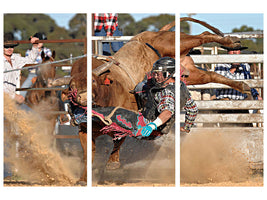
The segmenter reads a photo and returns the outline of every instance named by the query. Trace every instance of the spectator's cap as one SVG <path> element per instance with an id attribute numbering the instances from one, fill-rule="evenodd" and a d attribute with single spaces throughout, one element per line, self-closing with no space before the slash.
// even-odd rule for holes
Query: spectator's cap
<path id="1" fill-rule="evenodd" d="M 193 49 L 193 47 L 186 56 L 195 55 L 201 55 L 201 51 L 197 49 Z"/>
<path id="2" fill-rule="evenodd" d="M 241 50 L 239 51 L 246 49 L 248 49 L 248 47 L 243 47 L 245 46 L 241 47 L 243 46 L 239 46 L 232 48 L 224 46 L 221 46 L 221 48 L 228 50 L 226 51 L 230 51 Z"/>
<path id="3" fill-rule="evenodd" d="M 47 38 L 45 34 L 40 32 L 38 32 L 34 34 L 33 37 L 36 37 L 40 39 L 38 40 L 47 40 Z M 29 40 L 31 39 L 30 37 Z"/>
<path id="4" fill-rule="evenodd" d="M 12 33 L 10 32 L 6 33 L 4 35 L 4 48 L 14 48 L 14 47 L 19 45 L 19 43 L 15 43 L 14 41 L 14 37 Z"/>

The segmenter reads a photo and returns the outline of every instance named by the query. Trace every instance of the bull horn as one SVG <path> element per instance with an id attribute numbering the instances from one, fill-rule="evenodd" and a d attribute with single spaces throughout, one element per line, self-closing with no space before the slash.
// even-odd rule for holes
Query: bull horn
<path id="1" fill-rule="evenodd" d="M 113 65 L 113 61 L 109 62 L 103 64 L 92 70 L 92 73 L 96 75 L 97 76 L 98 76 L 102 73 L 106 71 Z"/>
<path id="2" fill-rule="evenodd" d="M 68 85 L 71 79 L 71 77 L 64 77 L 56 79 L 52 82 L 52 86 L 57 86 Z"/>

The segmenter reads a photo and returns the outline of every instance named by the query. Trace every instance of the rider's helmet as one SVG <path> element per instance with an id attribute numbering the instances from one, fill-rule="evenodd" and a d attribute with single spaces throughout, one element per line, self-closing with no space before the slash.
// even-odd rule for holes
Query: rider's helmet
<path id="1" fill-rule="evenodd" d="M 151 75 L 154 80 L 156 84 L 160 84 L 163 83 L 170 78 L 174 78 L 175 76 L 175 59 L 174 59 L 170 57 L 165 57 L 161 58 L 154 63 L 153 66 L 151 73 Z"/>

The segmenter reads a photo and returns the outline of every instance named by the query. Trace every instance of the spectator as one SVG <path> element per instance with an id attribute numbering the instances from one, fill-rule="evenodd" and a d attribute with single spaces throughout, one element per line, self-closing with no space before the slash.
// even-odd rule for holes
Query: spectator
<path id="1" fill-rule="evenodd" d="M 118 28 L 118 13 L 94 13 L 93 17 L 94 21 L 94 36 L 121 36 L 123 35 L 121 31 Z M 111 47 L 113 52 L 115 53 L 123 46 L 123 42 L 111 42 Z M 110 46 L 108 42 L 103 42 L 103 55 L 109 56 L 111 55 Z"/>
<path id="2" fill-rule="evenodd" d="M 25 57 L 21 57 L 20 54 L 13 53 L 14 51 L 14 47 L 18 46 L 19 44 L 13 42 L 14 38 L 13 34 L 11 33 L 5 33 L 4 36 L 4 71 L 10 71 L 8 70 L 18 69 L 22 68 L 25 64 L 33 64 L 38 54 L 38 48 L 37 50 L 38 43 L 35 42 L 40 39 L 35 37 L 31 37 L 32 49 L 29 53 L 29 56 Z M 20 71 L 18 70 L 19 71 L 14 71 L 8 72 L 3 74 L 3 87 L 4 93 L 8 94 L 14 100 L 23 107 L 24 98 L 22 95 L 16 94 L 16 88 L 19 83 L 20 79 Z M 12 174 L 10 164 L 6 162 L 4 162 L 4 177 L 13 175 Z M 9 124 L 4 118 L 5 122 L 5 131 L 9 128 Z M 4 150 L 4 154 L 7 155 L 7 152 L 5 147 Z M 10 144 L 6 144 L 4 145 L 8 145 Z"/>
<path id="3" fill-rule="evenodd" d="M 242 80 L 251 79 L 250 70 L 250 65 L 247 63 L 234 63 L 230 64 L 217 64 L 214 71 L 230 79 L 238 80 Z M 216 99 L 219 100 L 243 100 L 248 99 L 248 95 L 240 92 L 231 88 L 229 89 L 216 89 Z M 242 49 L 247 49 L 247 47 L 239 47 L 231 48 L 222 46 L 222 48 L 226 49 L 228 52 L 228 54 L 240 54 Z M 248 113 L 248 110 L 219 110 L 218 113 Z M 256 89 L 252 88 L 251 90 L 251 94 L 253 98 L 258 100 L 262 100 L 262 97 L 261 97 Z M 238 126 L 247 126 L 251 127 L 253 125 L 251 124 L 239 124 Z M 227 125 L 226 123 L 221 125 L 225 126 L 232 126 L 232 124 L 228 124 Z"/>
<path id="4" fill-rule="evenodd" d="M 52 52 L 51 51 L 49 48 L 44 47 L 44 44 L 42 43 L 38 43 L 38 55 L 36 59 L 35 63 L 38 64 L 42 63 L 42 59 L 41 55 L 42 51 L 44 52 L 45 56 L 51 57 L 52 56 Z M 45 34 L 43 33 L 42 33 L 39 32 L 35 33 L 33 37 L 36 37 L 40 39 L 38 40 L 47 40 L 47 38 Z M 28 49 L 25 54 L 25 56 L 28 56 L 31 50 L 32 49 Z"/>
<path id="5" fill-rule="evenodd" d="M 250 65 L 247 63 L 234 63 L 230 64 L 217 64 L 214 71 L 230 79 L 239 80 L 251 79 L 250 70 Z M 219 100 L 223 100 L 221 99 L 228 100 L 243 100 L 249 97 L 248 96 L 248 95 L 233 89 L 217 89 L 216 92 L 216 99 Z M 227 49 L 229 55 L 230 54 L 240 54 L 242 49 L 247 49 L 247 47 L 239 47 L 231 48 L 222 46 L 222 48 Z M 251 95 L 252 95 L 254 99 L 262 100 L 261 96 L 259 94 L 256 89 L 252 88 L 251 91 Z"/>
<path id="6" fill-rule="evenodd" d="M 27 57 L 23 57 L 19 54 L 13 53 L 14 51 L 14 47 L 18 46 L 18 43 L 13 42 L 14 38 L 12 33 L 5 33 L 4 36 L 4 71 L 23 68 L 22 67 L 26 64 L 32 64 L 35 62 L 36 58 L 38 55 L 38 43 L 35 42 L 40 39 L 36 37 L 31 37 L 32 48 L 28 56 Z M 15 71 L 4 73 L 3 78 L 3 86 L 4 92 L 10 95 L 10 97 L 14 99 L 17 103 L 22 104 L 25 100 L 23 96 L 21 95 L 16 94 L 16 88 L 18 84 L 19 86 L 20 76 L 20 71 L 18 70 L 19 71 Z"/>
<path id="7" fill-rule="evenodd" d="M 42 60 L 41 54 L 43 51 L 46 57 L 51 57 L 52 55 L 52 54 L 51 50 L 45 47 L 44 47 L 43 43 L 38 43 L 38 55 L 35 61 L 35 64 L 38 64 L 42 63 Z M 30 86 L 35 82 L 37 77 L 36 73 L 36 69 L 34 67 L 33 69 L 29 69 L 29 73 L 27 79 L 26 79 L 21 87 L 24 88 L 32 87 Z M 44 33 L 36 32 L 33 37 L 35 37 L 39 39 L 40 40 L 47 40 L 47 38 Z M 26 57 L 29 56 L 29 55 L 31 51 L 32 50 L 28 49 L 25 54 Z M 27 92 L 28 91 L 21 91 L 20 94 L 25 97 Z"/>

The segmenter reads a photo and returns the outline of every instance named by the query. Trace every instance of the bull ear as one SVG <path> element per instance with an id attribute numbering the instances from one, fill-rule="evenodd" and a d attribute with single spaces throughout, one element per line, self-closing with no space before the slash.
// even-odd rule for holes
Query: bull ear
<path id="1" fill-rule="evenodd" d="M 52 53 L 52 58 L 55 59 L 56 54 L 54 49 Z"/>

